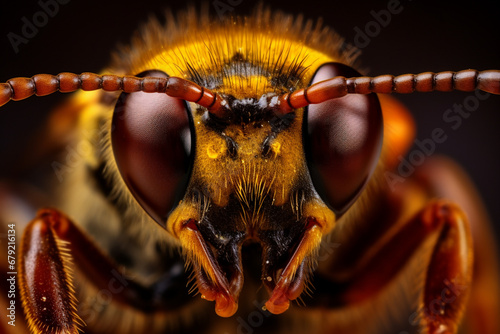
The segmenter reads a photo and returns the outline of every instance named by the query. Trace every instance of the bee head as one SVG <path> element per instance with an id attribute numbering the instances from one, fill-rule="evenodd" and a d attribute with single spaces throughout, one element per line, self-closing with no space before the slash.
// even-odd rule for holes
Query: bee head
<path id="1" fill-rule="evenodd" d="M 322 237 L 332 229 L 338 216 L 344 212 L 358 196 L 374 168 L 381 146 L 382 120 L 377 97 L 373 95 L 354 95 L 305 108 L 290 109 L 283 101 L 283 94 L 268 92 L 260 96 L 238 92 L 234 94 L 221 93 L 220 98 L 224 101 L 216 111 L 163 94 L 125 93 L 118 100 L 113 118 L 112 145 L 119 171 L 131 192 L 148 214 L 178 240 L 196 274 L 196 284 L 203 298 L 216 301 L 216 312 L 223 317 L 236 313 L 238 296 L 243 286 L 242 248 L 250 242 L 260 243 L 262 251 L 261 281 L 270 293 L 266 308 L 273 313 L 283 313 L 289 306 L 289 302 L 299 297 L 306 285 L 308 276 L 315 264 Z M 347 65 L 331 63 L 321 67 L 313 77 L 311 84 L 339 75 L 359 75 Z M 157 75 L 167 77 L 165 73 L 148 71 L 139 76 Z"/>

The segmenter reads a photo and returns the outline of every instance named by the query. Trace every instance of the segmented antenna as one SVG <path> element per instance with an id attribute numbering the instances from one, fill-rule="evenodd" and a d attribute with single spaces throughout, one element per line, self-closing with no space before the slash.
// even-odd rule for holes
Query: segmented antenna
<path id="1" fill-rule="evenodd" d="M 8 80 L 6 83 L 0 83 L 0 107 L 11 100 L 17 101 L 28 98 L 33 95 L 42 96 L 51 94 L 55 92 L 73 92 L 79 89 L 87 91 L 102 89 L 106 91 L 122 91 L 128 93 L 141 91 L 151 93 L 165 93 L 170 96 L 182 99 L 190 102 L 194 102 L 206 108 L 217 115 L 221 113 L 227 103 L 218 94 L 185 79 L 176 77 L 161 78 L 151 77 L 140 78 L 132 76 L 100 75 L 86 72 L 79 75 L 72 73 L 65 72 L 57 75 L 38 74 L 30 78 L 19 77 Z"/>
<path id="2" fill-rule="evenodd" d="M 406 74 L 398 76 L 388 75 L 383 75 L 375 77 L 353 77 L 355 78 L 336 77 L 316 83 L 307 88 L 290 93 L 285 94 L 280 97 L 282 112 L 287 113 L 310 104 L 316 104 L 320 103 L 349 94 L 390 93 L 402 93 L 425 92 L 437 91 L 448 92 L 455 90 L 471 92 L 477 89 L 494 94 L 500 94 L 500 71 L 496 70 L 479 71 L 470 69 L 457 72 L 448 71 L 436 73 L 428 72 L 417 74 Z"/>
<path id="3" fill-rule="evenodd" d="M 383 75 L 375 77 L 361 77 L 347 78 L 340 76 L 316 83 L 307 88 L 280 96 L 281 112 L 287 113 L 310 104 L 317 104 L 350 94 L 389 93 L 405 93 L 438 91 L 447 92 L 455 90 L 471 92 L 477 89 L 494 94 L 500 94 L 500 70 L 479 71 L 470 69 L 457 72 L 448 71 L 436 73 L 428 72 L 417 74 L 406 74 L 398 76 L 388 75 Z M 4 83 L 0 83 L 0 107 L 11 100 L 18 101 L 34 95 L 41 96 L 51 94 L 57 91 L 64 92 L 71 92 L 81 89 L 87 91 L 102 89 L 106 91 L 122 91 L 128 93 L 140 91 L 150 93 L 165 93 L 170 96 L 196 103 L 206 108 L 212 114 L 222 118 L 226 113 L 228 108 L 227 103 L 220 95 L 183 78 L 173 77 L 165 78 L 106 75 L 100 75 L 86 72 L 79 75 L 65 72 L 56 76 L 45 74 L 38 74 L 30 78 L 13 78 Z"/>

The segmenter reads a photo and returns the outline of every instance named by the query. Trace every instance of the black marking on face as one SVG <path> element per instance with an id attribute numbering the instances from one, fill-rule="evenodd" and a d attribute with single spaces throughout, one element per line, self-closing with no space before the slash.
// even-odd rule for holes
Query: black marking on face
<path id="1" fill-rule="evenodd" d="M 234 160 L 236 159 L 238 151 L 238 146 L 236 142 L 231 138 L 228 136 L 224 136 L 224 138 L 225 138 L 228 151 L 230 157 Z"/>
<path id="2" fill-rule="evenodd" d="M 262 144 L 262 153 L 261 151 L 262 157 L 267 158 L 270 156 L 271 150 L 271 144 L 275 137 L 276 137 L 275 133 L 273 133 L 268 136 L 265 139 Z"/>

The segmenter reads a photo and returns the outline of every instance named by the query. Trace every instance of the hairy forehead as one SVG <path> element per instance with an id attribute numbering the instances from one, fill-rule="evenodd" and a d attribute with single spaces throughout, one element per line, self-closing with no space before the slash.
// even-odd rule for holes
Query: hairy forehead
<path id="1" fill-rule="evenodd" d="M 210 89 L 236 96 L 243 88 L 248 90 L 250 96 L 263 94 L 274 89 L 286 90 L 302 87 L 308 83 L 316 68 L 322 64 L 336 59 L 321 52 L 310 48 L 301 42 L 263 32 L 252 32 L 243 26 L 237 31 L 229 34 L 224 30 L 214 31 L 206 34 L 206 38 L 201 41 L 184 43 L 165 50 L 145 62 L 144 69 L 153 68 L 162 70 L 170 75 L 184 77 Z"/>
<path id="2" fill-rule="evenodd" d="M 308 85 L 312 76 L 320 65 L 332 61 L 350 64 L 354 61 L 353 54 L 342 48 L 343 41 L 335 32 L 318 22 L 307 21 L 300 17 L 293 17 L 279 12 L 275 13 L 263 9 L 255 11 L 254 15 L 244 18 L 229 18 L 223 21 L 212 18 L 205 12 L 190 12 L 168 17 L 165 26 L 153 21 L 144 28 L 139 38 L 135 38 L 130 46 L 124 48 L 115 55 L 113 64 L 108 70 L 113 73 L 117 73 L 133 75 L 148 70 L 160 70 L 171 76 L 182 77 L 219 93 L 233 96 L 237 98 L 250 97 L 257 97 L 269 92 L 280 93 L 287 92 L 302 88 Z"/>

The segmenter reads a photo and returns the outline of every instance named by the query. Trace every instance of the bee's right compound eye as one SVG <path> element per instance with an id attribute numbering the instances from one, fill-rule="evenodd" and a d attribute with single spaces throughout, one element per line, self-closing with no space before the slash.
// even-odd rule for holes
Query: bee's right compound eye
<path id="1" fill-rule="evenodd" d="M 183 100 L 159 93 L 150 93 L 137 92 L 121 94 L 116 104 L 113 116 L 111 137 L 113 153 L 121 176 L 132 194 L 145 211 L 159 224 L 164 227 L 169 214 L 183 197 L 189 178 L 192 165 L 192 157 L 194 149 L 194 131 L 190 112 L 188 104 Z M 166 73 L 159 71 L 145 71 L 136 76 L 167 77 Z"/>

